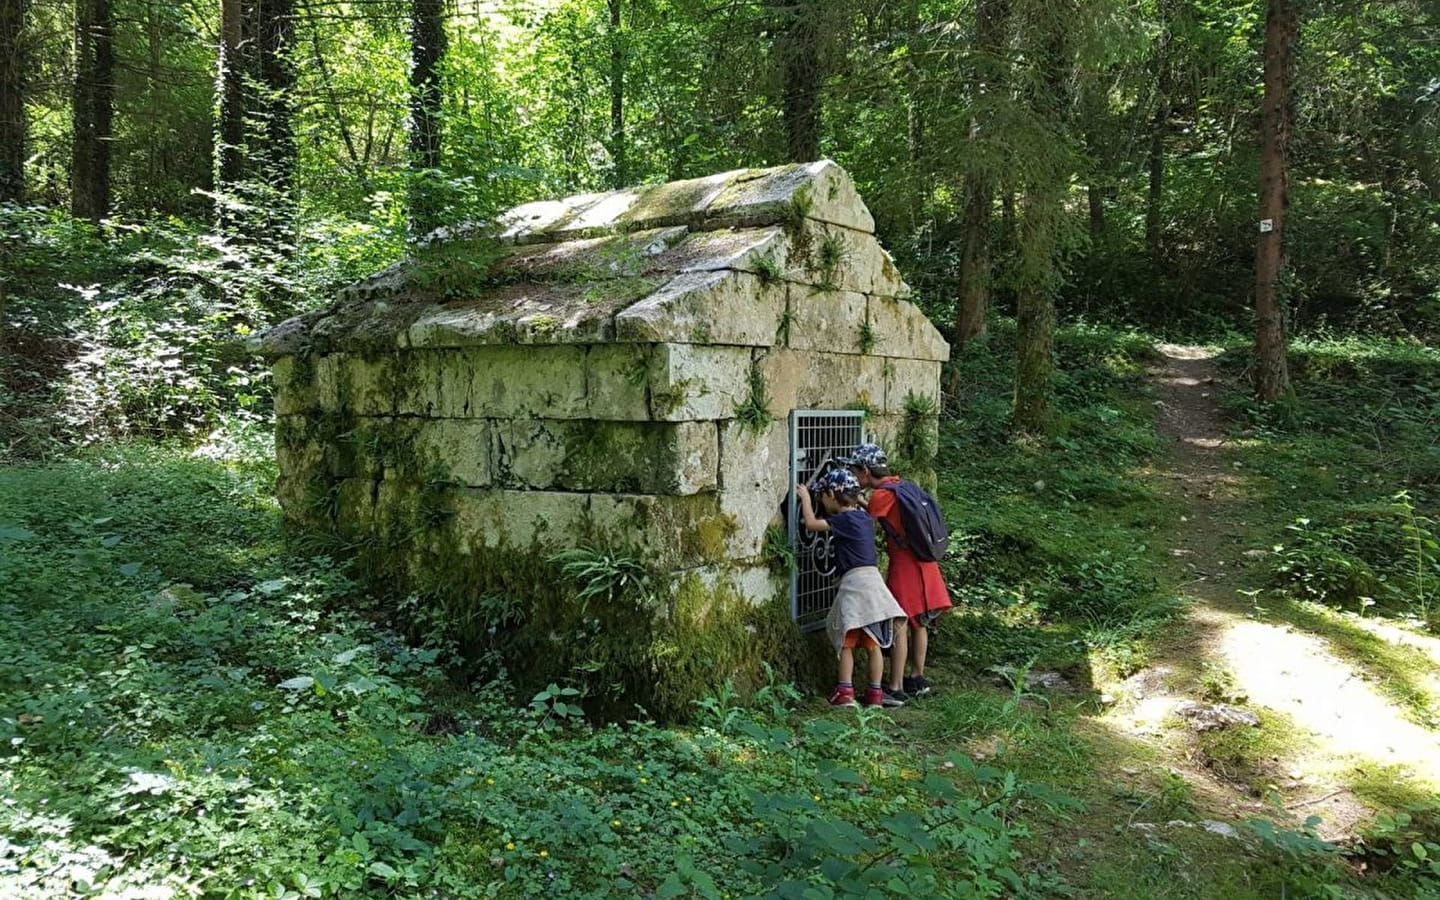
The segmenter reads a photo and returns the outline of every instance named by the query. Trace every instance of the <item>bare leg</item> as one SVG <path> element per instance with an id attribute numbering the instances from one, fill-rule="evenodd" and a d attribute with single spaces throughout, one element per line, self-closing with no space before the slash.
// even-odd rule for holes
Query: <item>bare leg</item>
<path id="1" fill-rule="evenodd" d="M 883 674 L 884 658 L 878 646 L 867 650 L 867 659 L 869 680 L 869 684 L 878 684 L 882 683 Z"/>
<path id="2" fill-rule="evenodd" d="M 916 676 L 923 676 L 928 646 L 928 628 L 921 627 L 911 629 L 913 652 L 911 656 L 911 665 L 912 673 Z"/>
<path id="3" fill-rule="evenodd" d="M 909 640 L 907 622 L 903 619 L 898 619 L 896 624 L 893 644 L 891 650 L 891 675 L 889 688 L 900 691 L 907 661 Z"/>
<path id="4" fill-rule="evenodd" d="M 838 679 L 840 683 L 852 683 L 853 679 L 854 657 L 852 649 L 847 647 L 841 650 L 839 658 L 839 664 Z"/>

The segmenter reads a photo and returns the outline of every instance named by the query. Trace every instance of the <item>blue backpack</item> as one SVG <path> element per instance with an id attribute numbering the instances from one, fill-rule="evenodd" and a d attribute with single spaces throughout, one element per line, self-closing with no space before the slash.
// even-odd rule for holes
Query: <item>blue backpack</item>
<path id="1" fill-rule="evenodd" d="M 908 549 L 921 561 L 935 562 L 943 558 L 948 549 L 948 531 L 935 499 L 920 486 L 905 480 L 881 486 L 875 490 L 889 490 L 894 493 L 899 509 L 904 535 L 897 534 L 887 520 L 880 520 L 882 526 L 890 538 L 898 545 Z"/>

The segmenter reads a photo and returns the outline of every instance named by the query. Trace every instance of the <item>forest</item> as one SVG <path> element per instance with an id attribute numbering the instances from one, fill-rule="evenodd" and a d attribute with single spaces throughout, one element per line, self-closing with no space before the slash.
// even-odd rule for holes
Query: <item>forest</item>
<path id="1" fill-rule="evenodd" d="M 0 0 L 0 893 L 7 897 L 854 897 L 1440 897 L 1440 111 L 1440 7 L 1432 0 L 606 0 Z M 689 716 L 597 715 L 593 666 L 537 691 L 517 691 L 499 653 L 477 660 L 418 598 L 371 591 L 343 547 L 285 529 L 277 493 L 275 384 L 254 340 L 287 318 L 328 308 L 342 288 L 522 203 L 824 158 L 847 171 L 919 307 L 949 342 L 932 479 L 952 535 L 941 569 L 957 608 L 934 628 L 933 694 L 893 711 L 840 714 L 784 659 L 757 690 L 740 690 L 719 671 Z M 638 560 L 595 554 L 550 573 L 557 591 L 617 597 L 648 581 Z M 466 609 L 467 621 L 501 635 L 528 614 L 515 599 L 487 592 Z"/>

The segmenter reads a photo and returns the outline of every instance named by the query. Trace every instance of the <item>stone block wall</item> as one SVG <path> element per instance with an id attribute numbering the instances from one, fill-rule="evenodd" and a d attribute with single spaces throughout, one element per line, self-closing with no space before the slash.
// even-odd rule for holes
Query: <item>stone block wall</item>
<path id="1" fill-rule="evenodd" d="M 486 229 L 456 230 L 416 257 L 346 290 L 332 308 L 285 323 L 265 336 L 262 348 L 274 358 L 281 500 L 288 520 L 303 534 L 336 534 L 379 586 L 429 599 L 442 626 L 467 645 L 497 647 L 532 681 L 582 677 L 624 685 L 621 696 L 674 716 L 728 675 L 743 685 L 759 677 L 759 665 L 799 654 L 799 638 L 788 619 L 788 577 L 767 548 L 767 530 L 780 527 L 790 479 L 789 414 L 794 409 L 865 409 L 868 429 L 888 448 L 934 446 L 941 368 L 949 346 L 906 297 L 910 291 L 873 235 L 873 222 L 841 169 L 823 162 L 520 206 Z M 616 595 L 596 610 L 576 604 L 552 557 L 579 546 L 638 560 L 652 575 L 644 604 Z"/>

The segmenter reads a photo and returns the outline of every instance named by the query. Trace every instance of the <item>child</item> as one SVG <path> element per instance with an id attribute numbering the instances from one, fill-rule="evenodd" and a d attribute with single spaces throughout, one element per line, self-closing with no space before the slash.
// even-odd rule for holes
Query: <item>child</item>
<path id="1" fill-rule="evenodd" d="M 826 622 L 827 632 L 839 658 L 838 684 L 829 702 L 834 707 L 852 707 L 856 705 L 853 683 L 854 650 L 857 646 L 867 651 L 869 682 L 864 697 L 865 706 L 899 706 L 882 688 L 883 660 L 880 650 L 893 644 L 897 621 L 903 619 L 905 614 L 885 585 L 877 567 L 873 522 L 859 506 L 860 482 L 846 469 L 835 469 L 818 478 L 814 487 L 827 517 L 823 520 L 815 516 L 809 491 L 802 483 L 796 488 L 806 529 L 832 534 L 839 588 Z"/>
<path id="2" fill-rule="evenodd" d="M 924 674 L 928 645 L 928 628 L 944 611 L 952 606 L 947 587 L 937 562 L 920 560 L 904 544 L 905 530 L 893 488 L 902 480 L 890 472 L 887 457 L 877 444 L 861 444 L 845 461 L 861 486 L 872 491 L 868 506 L 869 515 L 884 527 L 889 564 L 886 576 L 886 585 L 905 612 L 909 624 L 908 637 L 904 629 L 896 636 L 889 689 L 898 690 L 909 697 L 928 694 L 932 690 Z M 910 675 L 904 674 L 907 657 L 910 665 Z"/>

